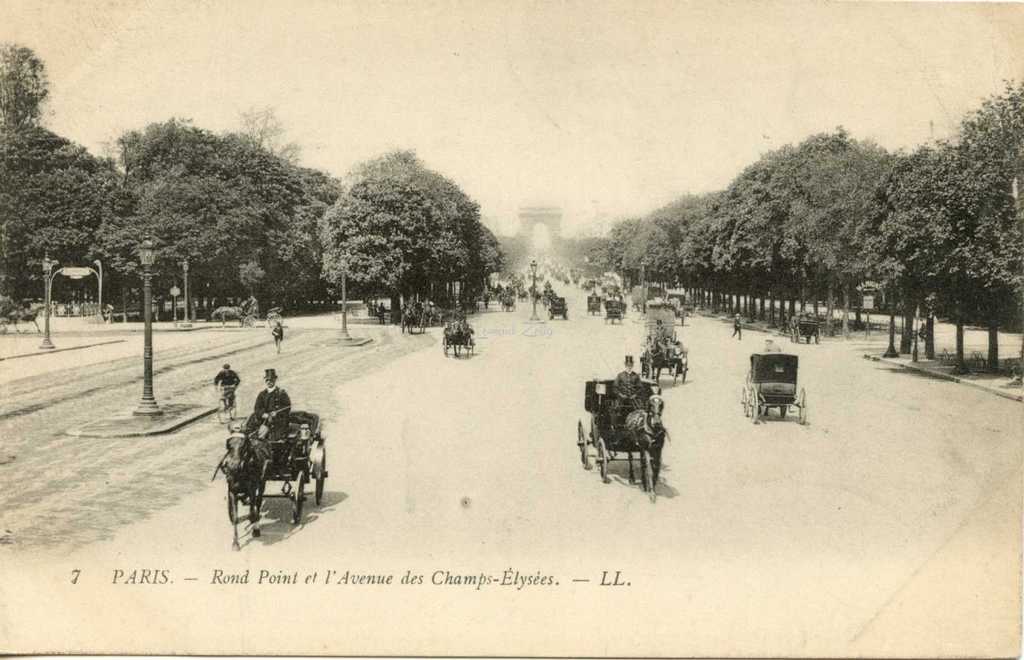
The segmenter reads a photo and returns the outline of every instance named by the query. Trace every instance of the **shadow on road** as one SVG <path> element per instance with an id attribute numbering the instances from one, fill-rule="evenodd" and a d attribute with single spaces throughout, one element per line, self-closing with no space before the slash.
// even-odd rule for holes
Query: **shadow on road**
<path id="1" fill-rule="evenodd" d="M 301 521 L 297 524 L 291 523 L 292 511 L 292 506 L 290 501 L 286 499 L 265 499 L 260 527 L 261 536 L 257 539 L 253 539 L 249 528 L 243 547 L 253 543 L 259 543 L 263 545 L 272 545 L 285 540 L 314 523 L 323 515 L 332 512 L 335 506 L 341 504 L 349 498 L 348 494 L 340 491 L 325 491 L 321 504 L 318 508 L 314 503 L 312 495 L 306 500 Z"/>

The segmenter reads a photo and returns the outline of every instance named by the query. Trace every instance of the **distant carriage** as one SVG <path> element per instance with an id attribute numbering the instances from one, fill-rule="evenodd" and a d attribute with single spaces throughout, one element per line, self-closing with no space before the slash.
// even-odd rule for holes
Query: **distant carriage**
<path id="1" fill-rule="evenodd" d="M 797 388 L 798 356 L 780 353 L 755 353 L 750 356 L 750 366 L 741 395 L 741 401 L 745 416 L 750 417 L 755 424 L 767 417 L 771 408 L 778 408 L 780 415 L 783 420 L 791 408 L 795 408 L 800 424 L 807 424 L 807 404 L 805 388 Z"/>
<path id="2" fill-rule="evenodd" d="M 614 323 L 617 321 L 621 324 L 625 310 L 625 305 L 621 300 L 613 299 L 605 299 L 604 304 L 606 313 L 605 316 L 605 323 Z"/>
<path id="3" fill-rule="evenodd" d="M 8 324 L 13 325 L 16 332 L 20 334 L 22 332 L 19 326 L 20 323 L 31 323 L 35 326 L 37 333 L 41 332 L 37 319 L 41 315 L 45 313 L 45 305 L 41 303 L 19 307 L 8 298 L 4 298 L 0 307 L 0 334 L 6 334 L 8 330 Z"/>
<path id="4" fill-rule="evenodd" d="M 472 354 L 475 346 L 474 331 L 470 324 L 464 320 L 456 320 L 448 322 L 443 331 L 442 345 L 443 351 L 445 356 L 449 355 L 450 350 L 456 357 L 459 357 L 462 350 L 465 350 L 467 354 Z"/>
<path id="5" fill-rule="evenodd" d="M 667 435 L 661 419 L 664 405 L 658 385 L 642 380 L 640 396 L 644 408 L 624 414 L 616 409 L 615 380 L 592 380 L 585 383 L 584 398 L 584 408 L 590 415 L 589 424 L 585 426 L 582 420 L 578 421 L 577 434 L 577 444 L 583 468 L 589 470 L 593 467 L 589 448 L 593 447 L 596 452 L 596 459 L 603 482 L 609 483 L 609 466 L 612 461 L 629 461 L 629 482 L 634 484 L 633 454 L 637 455 L 641 469 L 641 485 L 653 503 L 656 498 L 656 486 L 660 472 L 662 450 Z"/>
<path id="6" fill-rule="evenodd" d="M 588 296 L 587 301 L 587 313 L 592 315 L 601 313 L 602 304 L 602 300 L 601 296 L 594 294 Z"/>
<path id="7" fill-rule="evenodd" d="M 645 341 L 641 359 L 641 376 L 659 381 L 662 370 L 667 370 L 673 377 L 673 383 L 680 377 L 685 381 L 688 370 L 688 352 L 678 339 L 673 328 L 675 317 L 675 308 L 666 302 L 652 301 L 647 304 L 647 315 L 645 327 Z"/>
<path id="8" fill-rule="evenodd" d="M 423 333 L 430 320 L 430 312 L 428 307 L 421 301 L 416 300 L 407 302 L 402 309 L 401 320 L 401 331 L 404 335 L 407 331 L 411 334 Z"/>
<path id="9" fill-rule="evenodd" d="M 563 320 L 567 320 L 567 304 L 564 297 L 552 296 L 548 307 L 549 319 L 552 320 L 557 316 L 561 316 Z"/>
<path id="10" fill-rule="evenodd" d="M 805 317 L 795 317 L 791 319 L 790 326 L 791 341 L 798 343 L 804 338 L 809 345 L 813 337 L 815 344 L 820 343 L 820 335 L 821 323 L 818 319 Z"/>

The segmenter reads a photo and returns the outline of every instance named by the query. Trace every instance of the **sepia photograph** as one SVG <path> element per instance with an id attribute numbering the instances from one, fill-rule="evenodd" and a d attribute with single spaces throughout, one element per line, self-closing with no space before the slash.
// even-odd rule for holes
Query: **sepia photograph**
<path id="1" fill-rule="evenodd" d="M 0 0 L 0 654 L 633 658 L 1015 658 L 1021 656 L 1024 460 L 1024 2 L 540 0 Z"/>

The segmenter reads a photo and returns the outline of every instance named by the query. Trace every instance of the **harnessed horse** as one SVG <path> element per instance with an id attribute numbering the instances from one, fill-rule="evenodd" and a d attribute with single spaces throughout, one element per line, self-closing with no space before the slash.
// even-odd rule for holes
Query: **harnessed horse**
<path id="1" fill-rule="evenodd" d="M 623 429 L 631 442 L 640 452 L 642 482 L 646 491 L 648 473 L 651 477 L 650 484 L 652 490 L 656 486 L 660 470 L 662 449 L 667 435 L 667 430 L 663 425 L 661 416 L 664 409 L 664 399 L 656 394 L 649 397 L 645 408 L 631 412 L 627 415 Z M 635 478 L 633 466 L 632 451 L 626 451 L 629 465 L 629 479 L 632 484 Z"/>

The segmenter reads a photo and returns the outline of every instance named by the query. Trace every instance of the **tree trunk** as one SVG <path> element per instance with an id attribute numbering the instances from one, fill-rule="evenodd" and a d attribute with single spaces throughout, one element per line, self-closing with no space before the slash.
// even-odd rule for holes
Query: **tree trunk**
<path id="1" fill-rule="evenodd" d="M 852 287 L 848 283 L 843 293 L 843 309 L 842 330 L 842 334 L 845 340 L 849 338 L 849 304 L 852 297 Z"/>
<path id="2" fill-rule="evenodd" d="M 899 353 L 911 353 L 913 341 L 913 303 L 907 297 L 908 302 L 904 306 L 902 317 L 902 324 Z"/>
<path id="3" fill-rule="evenodd" d="M 834 336 L 834 284 L 830 279 L 827 289 L 827 324 L 826 324 L 828 336 Z"/>
<path id="4" fill-rule="evenodd" d="M 967 373 L 964 357 L 964 322 L 958 310 L 956 321 L 956 365 L 954 369 L 954 373 L 961 374 Z"/>
<path id="5" fill-rule="evenodd" d="M 401 324 L 401 308 L 402 302 L 400 293 L 396 291 L 393 291 L 390 297 L 390 301 L 391 305 L 390 314 L 392 324 Z"/>
<path id="6" fill-rule="evenodd" d="M 935 359 L 934 326 L 934 315 L 928 314 L 926 321 L 925 353 L 926 359 L 930 360 Z"/>
<path id="7" fill-rule="evenodd" d="M 987 359 L 988 369 L 993 372 L 997 372 L 999 367 L 998 334 L 998 329 L 999 325 L 997 320 L 993 319 L 988 323 L 988 352 Z"/>
<path id="8" fill-rule="evenodd" d="M 774 293 L 770 292 L 768 297 L 769 317 L 769 327 L 775 327 L 775 320 L 776 318 Z"/>
<path id="9" fill-rule="evenodd" d="M 759 299 L 759 320 L 763 322 L 765 319 L 765 300 L 763 294 Z"/>

